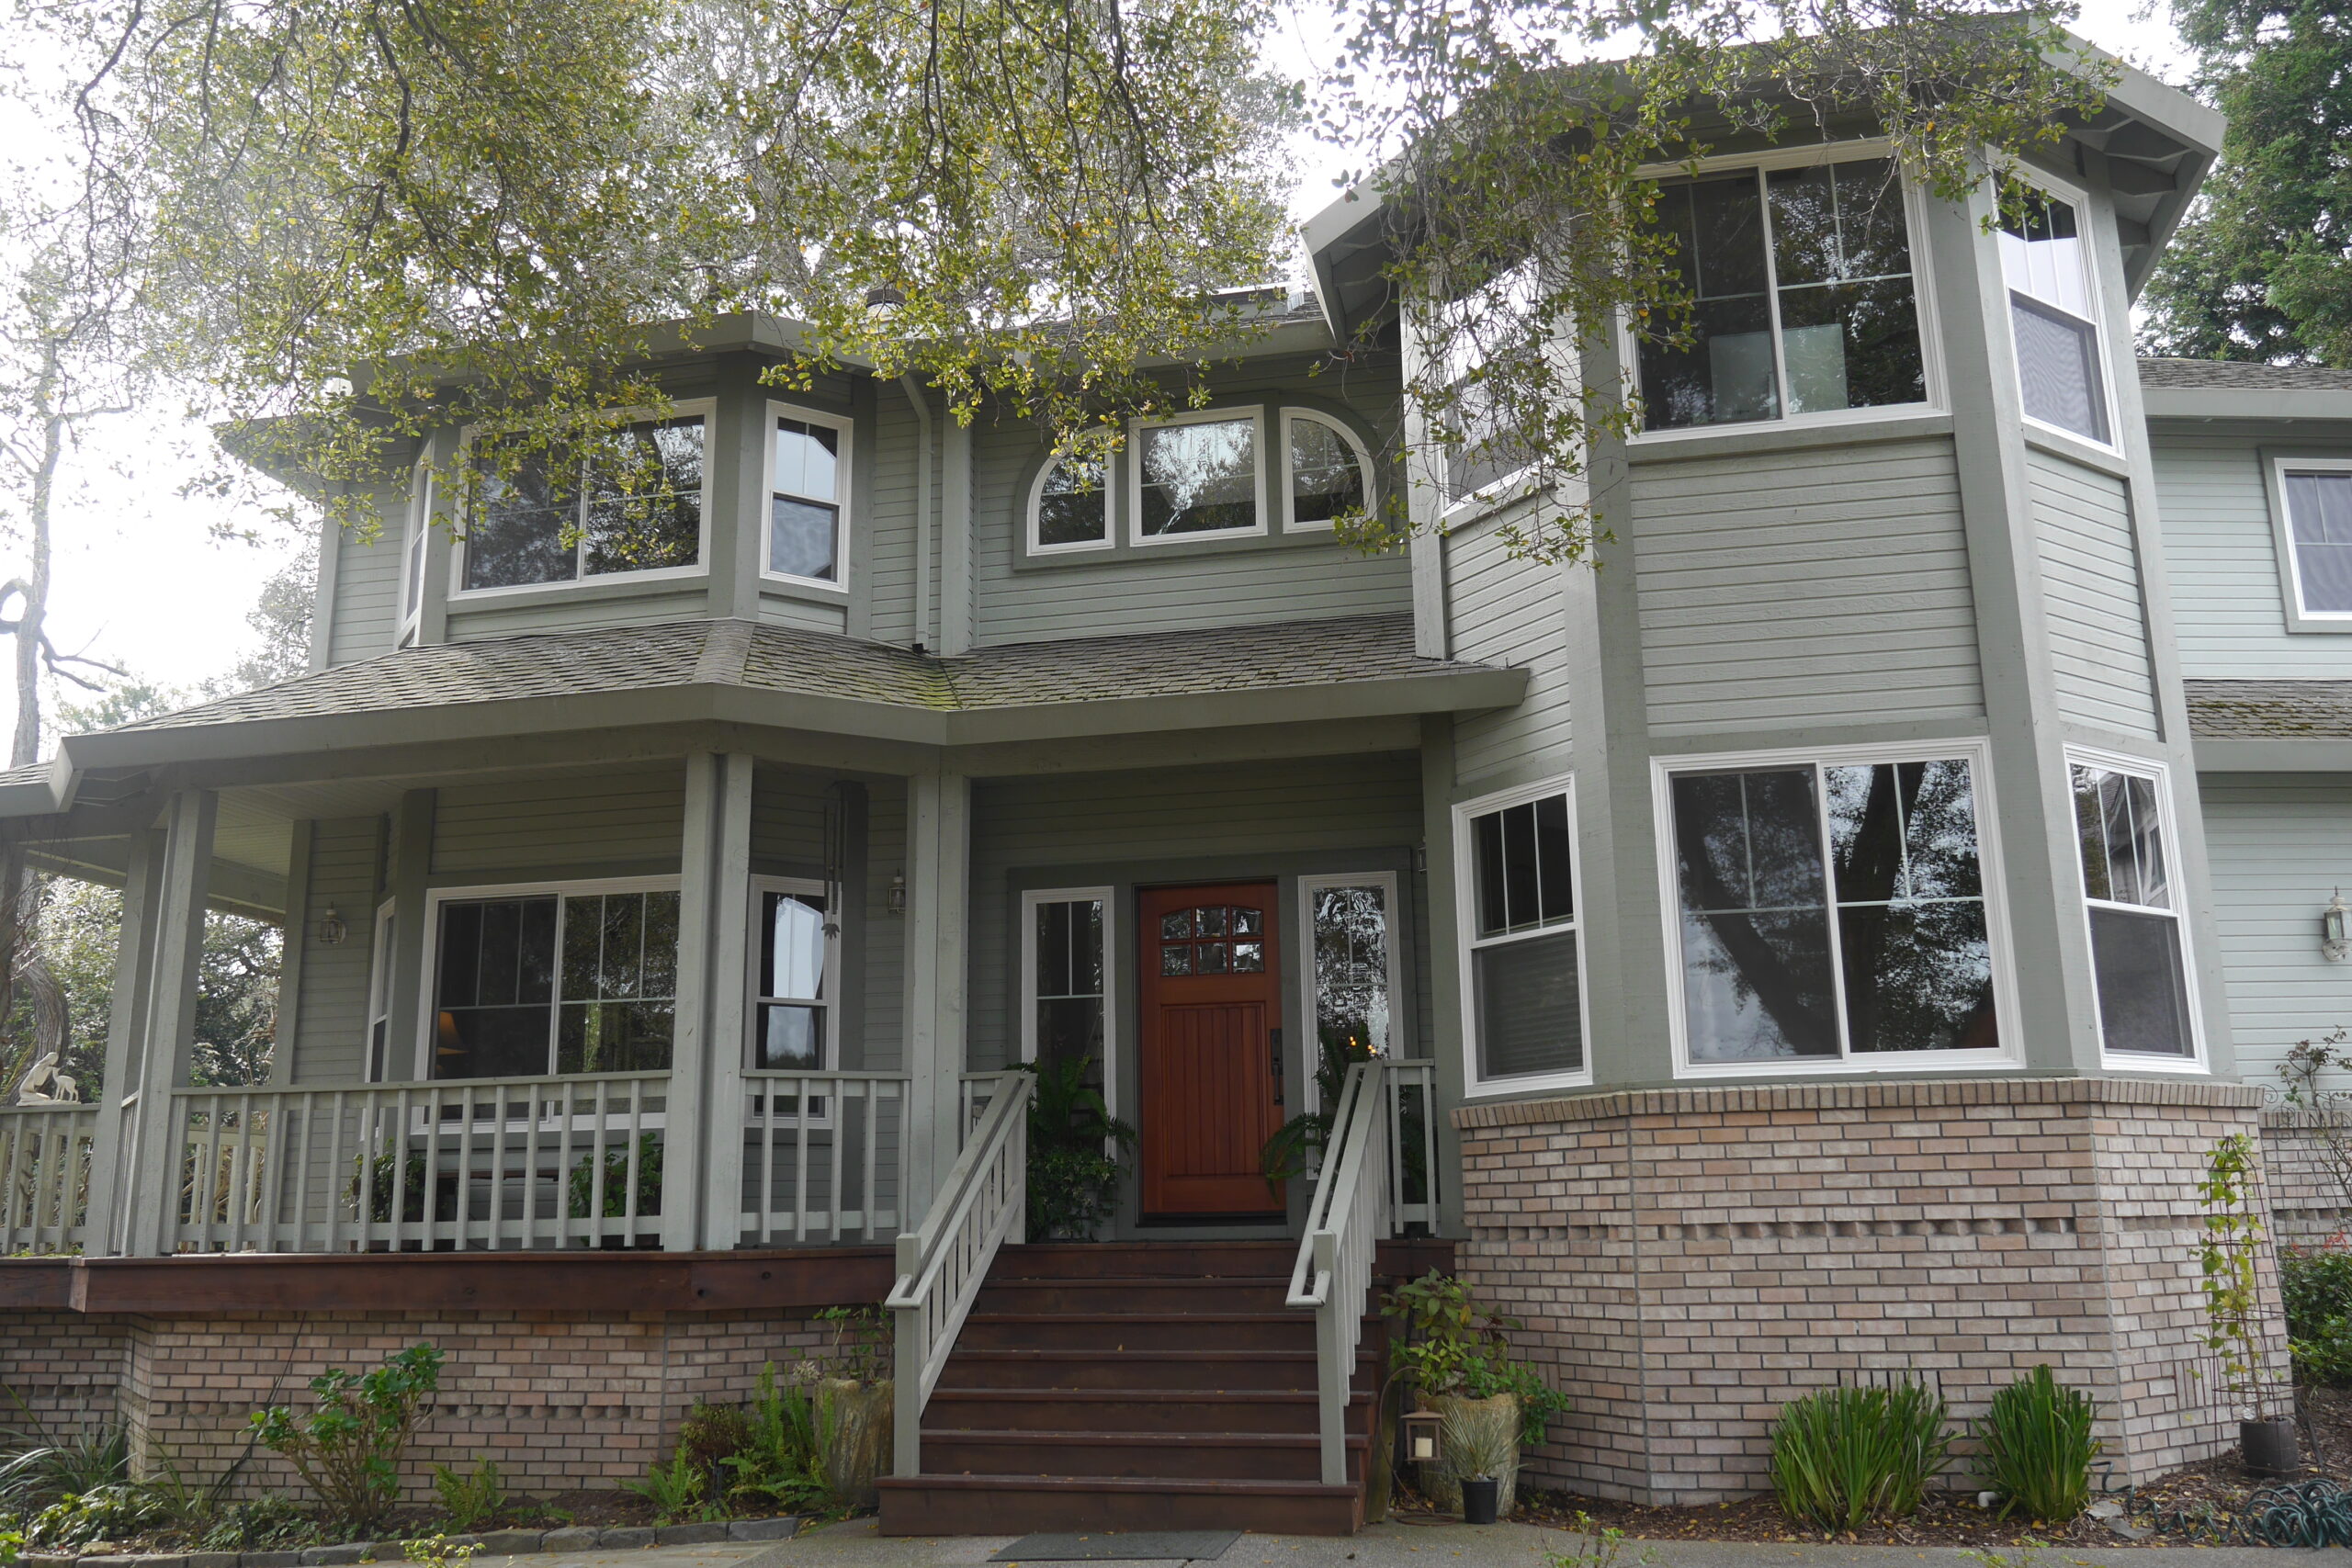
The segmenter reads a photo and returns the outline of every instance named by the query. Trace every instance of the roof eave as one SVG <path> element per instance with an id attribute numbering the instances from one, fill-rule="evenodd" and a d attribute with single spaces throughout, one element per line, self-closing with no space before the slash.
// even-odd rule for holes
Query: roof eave
<path id="1" fill-rule="evenodd" d="M 2143 402 L 2149 419 L 2283 421 L 2352 421 L 2352 389 L 2270 389 L 2150 387 L 2143 385 Z"/>

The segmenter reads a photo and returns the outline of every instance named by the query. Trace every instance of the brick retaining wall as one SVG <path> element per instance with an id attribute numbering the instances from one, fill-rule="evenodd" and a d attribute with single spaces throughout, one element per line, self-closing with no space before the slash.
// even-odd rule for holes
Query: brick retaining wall
<path id="1" fill-rule="evenodd" d="M 2141 1479 L 2217 1451 L 2234 1439 L 2233 1416 L 2217 1407 L 2202 1345 L 2196 1181 L 2214 1141 L 2256 1126 L 2257 1092 L 2236 1086 L 2079 1079 L 1976 1079 L 1607 1093 L 1462 1108 L 1465 1225 L 1457 1269 L 1477 1293 L 1526 1323 L 1525 1353 L 1577 1403 L 1528 1467 L 1539 1480 L 1601 1495 L 1661 1502 L 1712 1502 L 1765 1487 L 1769 1423 L 1784 1401 L 1871 1369 L 1931 1370 L 1958 1416 L 1975 1415 L 1991 1391 L 2042 1360 L 2094 1394 L 2118 1479 Z"/>

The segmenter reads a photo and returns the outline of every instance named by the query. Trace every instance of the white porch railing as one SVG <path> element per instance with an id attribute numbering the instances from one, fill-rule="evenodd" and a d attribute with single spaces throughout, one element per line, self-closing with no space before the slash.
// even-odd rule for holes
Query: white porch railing
<path id="1" fill-rule="evenodd" d="M 812 1074 L 747 1073 L 744 1092 L 747 1144 L 740 1239 L 751 1246 L 796 1246 L 877 1241 L 900 1230 L 908 1166 L 910 1075 L 900 1073 L 836 1071 Z"/>
<path id="2" fill-rule="evenodd" d="M 1015 1070 L 1000 1074 L 985 1092 L 986 1107 L 917 1231 L 898 1236 L 898 1279 L 886 1303 L 896 1319 L 896 1382 L 894 1421 L 894 1473 L 906 1477 L 921 1473 L 921 1418 L 975 1298 L 1001 1247 L 1009 1240 L 1017 1245 L 1024 1236 L 1027 1110 L 1035 1081 L 1031 1074 Z"/>
<path id="3" fill-rule="evenodd" d="M 332 1252 L 467 1249 L 499 1250 L 659 1244 L 666 1072 L 335 1087 L 265 1086 L 177 1090 L 170 1098 L 180 1166 L 173 1223 L 172 1251 Z"/>
<path id="4" fill-rule="evenodd" d="M 96 1115 L 96 1107 L 74 1104 L 0 1106 L 0 1254 L 73 1252 L 81 1250 L 85 1239 L 87 1199 Z"/>
<path id="5" fill-rule="evenodd" d="M 1335 1114 L 1289 1291 L 1288 1304 L 1316 1312 L 1321 1478 L 1328 1486 L 1346 1484 L 1346 1414 L 1378 1242 L 1391 1234 L 1390 1122 L 1394 1101 L 1385 1090 L 1385 1063 L 1374 1060 L 1351 1066 Z"/>

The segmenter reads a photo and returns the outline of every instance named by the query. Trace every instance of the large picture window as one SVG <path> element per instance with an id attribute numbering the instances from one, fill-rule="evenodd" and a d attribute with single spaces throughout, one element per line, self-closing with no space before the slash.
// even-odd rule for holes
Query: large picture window
<path id="1" fill-rule="evenodd" d="M 565 582 L 613 575 L 696 567 L 701 558 L 707 420 L 703 412 L 689 412 L 665 420 L 626 423 L 558 452 L 530 452 L 504 461 L 487 443 L 473 450 L 461 571 L 462 589 L 469 592 Z"/>
<path id="2" fill-rule="evenodd" d="M 764 574 L 831 588 L 844 581 L 851 427 L 847 421 L 808 411 L 769 406 L 768 503 L 763 562 Z"/>
<path id="3" fill-rule="evenodd" d="M 1683 1061 L 1700 1070 L 1775 1063 L 1888 1064 L 1927 1056 L 1997 1058 L 2003 1052 L 1976 766 L 1971 754 L 1892 755 L 1678 764 L 1662 774 Z"/>
<path id="4" fill-rule="evenodd" d="M 1587 1074 L 1583 1018 L 1580 938 L 1574 875 L 1572 793 L 1566 780 L 1464 804 L 1454 809 L 1464 924 L 1465 1033 L 1473 1087 L 1521 1088 L 1581 1078 Z"/>
<path id="5" fill-rule="evenodd" d="M 2103 1048 L 2109 1054 L 2159 1065 L 2193 1066 L 2198 1054 L 2195 1024 L 2166 780 L 2156 766 L 2070 753 L 2070 774 L 2089 927 L 2096 992 Z"/>
<path id="6" fill-rule="evenodd" d="M 756 924 L 752 1066 L 776 1071 L 819 1071 L 829 1066 L 831 1049 L 831 1008 L 834 990 L 838 930 L 829 915 L 822 884 L 763 879 L 754 884 Z"/>
<path id="7" fill-rule="evenodd" d="M 1927 400 L 1926 364 L 1902 178 L 1889 159 L 1859 159 L 1775 169 L 1755 168 L 1667 183 L 1661 187 L 1657 219 L 1673 235 L 1677 270 L 1693 299 L 1687 344 L 1676 344 L 1660 326 L 1636 334 L 1645 429 L 1657 431 L 1917 403 Z"/>
<path id="8" fill-rule="evenodd" d="M 2008 292 L 2023 413 L 2027 419 L 2104 445 L 2109 442 L 2109 425 L 2091 258 L 2075 204 L 2039 190 L 2028 190 L 2017 210 L 2003 215 L 1997 241 L 2004 281 Z"/>
<path id="9" fill-rule="evenodd" d="M 1134 440 L 1135 528 L 1138 543 L 1211 534 L 1262 533 L 1261 465 L 1261 423 L 1257 413 L 1214 411 L 1200 416 L 1138 426 Z"/>
<path id="10" fill-rule="evenodd" d="M 435 1078 L 488 1078 L 666 1069 L 673 1038 L 679 903 L 674 888 L 618 887 L 607 889 L 518 890 L 490 897 L 448 897 L 439 902 L 427 1076 Z"/>
<path id="11" fill-rule="evenodd" d="M 2352 459 L 2280 459 L 2277 465 L 2277 498 L 2284 509 L 2289 558 L 2285 567 L 2290 579 L 2294 608 L 2303 617 L 2352 621 Z"/>

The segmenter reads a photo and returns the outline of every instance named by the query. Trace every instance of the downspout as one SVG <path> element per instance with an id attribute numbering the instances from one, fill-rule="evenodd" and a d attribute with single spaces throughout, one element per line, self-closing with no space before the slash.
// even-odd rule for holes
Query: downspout
<path id="1" fill-rule="evenodd" d="M 918 486 L 915 511 L 915 550 L 913 629 L 912 646 L 919 651 L 931 647 L 931 560 L 933 547 L 932 513 L 933 476 L 933 422 L 925 391 L 912 371 L 899 378 L 912 408 L 919 428 Z"/>

